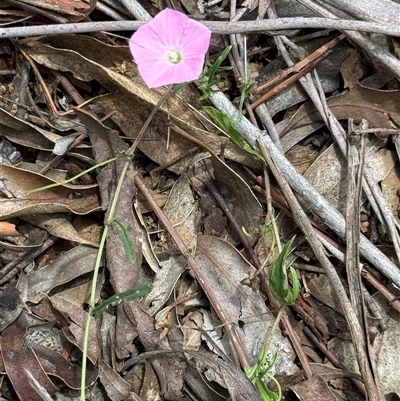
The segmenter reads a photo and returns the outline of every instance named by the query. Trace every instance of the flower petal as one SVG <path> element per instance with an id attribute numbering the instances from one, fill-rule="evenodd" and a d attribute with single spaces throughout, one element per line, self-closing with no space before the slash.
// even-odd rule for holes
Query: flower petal
<path id="1" fill-rule="evenodd" d="M 147 24 L 139 28 L 129 41 L 129 46 L 135 60 L 139 64 L 147 60 L 148 57 L 152 57 L 152 53 L 156 56 L 161 57 L 165 53 L 167 49 L 163 43 L 160 39 L 159 35 Z"/>
<path id="2" fill-rule="evenodd" d="M 139 66 L 141 63 L 148 62 L 157 60 L 159 61 L 166 60 L 163 49 L 157 49 L 156 47 L 152 48 L 149 48 L 143 47 L 134 43 L 130 42 L 129 44 L 130 48 L 131 51 L 134 56 L 135 63 L 136 62 Z"/>
<path id="3" fill-rule="evenodd" d="M 166 69 L 166 67 L 164 62 L 155 61 L 142 63 L 138 67 L 139 72 L 145 82 L 149 88 L 154 88 L 175 83 L 175 84 L 193 81 L 198 78 L 201 72 L 204 61 L 204 56 L 193 56 L 198 59 L 196 60 L 189 59 L 189 63 L 185 60 L 178 64 L 174 64 L 170 63 Z"/>
<path id="4" fill-rule="evenodd" d="M 204 56 L 208 49 L 211 36 L 211 31 L 199 22 L 189 19 L 185 14 L 169 9 L 165 9 L 155 16 L 150 22 L 138 29 L 129 42 L 130 49 L 137 64 L 138 64 L 139 72 L 146 83 L 150 88 L 175 83 L 182 83 L 197 79 L 201 73 L 204 62 Z M 168 59 L 167 54 L 172 51 L 176 51 L 182 54 L 182 60 L 176 64 L 171 63 Z"/>
<path id="5" fill-rule="evenodd" d="M 154 30 L 161 33 L 163 38 L 163 42 L 166 46 L 171 47 L 176 47 L 180 48 L 181 40 L 189 19 L 186 15 L 180 12 L 167 8 L 162 11 L 154 17 L 154 19 L 148 24 L 152 24 Z"/>
<path id="6" fill-rule="evenodd" d="M 189 19 L 185 14 L 171 9 L 165 9 L 158 14 L 154 19 L 157 29 L 165 34 L 164 43 L 168 46 L 175 46 L 179 49 L 187 48 L 189 50 L 189 54 L 196 53 L 205 54 L 207 51 L 209 46 L 211 35 L 211 31 L 201 23 L 197 21 Z"/>
<path id="7" fill-rule="evenodd" d="M 211 31 L 206 27 L 202 24 L 196 21 L 190 20 L 190 24 L 188 24 L 187 28 L 183 35 L 183 39 L 181 45 L 182 52 L 185 54 L 200 54 L 204 55 L 207 51 L 209 47 L 211 36 Z"/>
<path id="8" fill-rule="evenodd" d="M 166 67 L 165 62 L 156 61 L 151 62 L 145 62 L 138 65 L 138 69 L 141 76 L 149 88 L 154 88 L 170 84 L 171 82 L 171 70 L 173 70 L 173 66 L 171 63 L 171 67 Z"/>
<path id="9" fill-rule="evenodd" d="M 185 57 L 185 58 L 182 63 L 185 67 L 187 69 L 191 68 L 190 69 L 192 72 L 192 78 L 188 80 L 183 81 L 186 82 L 198 79 L 203 70 L 204 60 L 205 59 L 204 55 L 199 55 L 195 54 Z"/>

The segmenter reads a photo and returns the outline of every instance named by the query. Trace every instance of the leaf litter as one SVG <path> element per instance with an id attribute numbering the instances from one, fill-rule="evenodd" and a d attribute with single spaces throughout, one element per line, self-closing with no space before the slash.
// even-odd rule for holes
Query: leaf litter
<path id="1" fill-rule="evenodd" d="M 362 233 L 381 260 L 364 258 L 354 261 L 362 281 L 362 294 L 356 302 L 347 278 L 344 239 L 319 215 L 318 200 L 305 202 L 304 189 L 296 192 L 346 290 L 338 295 L 308 242 L 309 233 L 299 231 L 297 210 L 291 210 L 273 176 L 269 177 L 259 149 L 251 149 L 237 112 L 229 117 L 234 126 L 221 133 L 218 106 L 213 122 L 202 107 L 211 105 L 191 83 L 161 105 L 139 142 L 133 160 L 123 157 L 68 184 L 64 181 L 104 160 L 123 154 L 131 146 L 165 89 L 150 90 L 142 81 L 127 47 L 129 36 L 111 36 L 104 32 L 77 35 L 72 29 L 64 34 L 3 40 L 0 55 L 1 82 L 0 87 L 0 184 L 1 350 L 2 396 L 11 400 L 63 399 L 67 394 L 79 400 L 82 354 L 94 268 L 103 225 L 110 224 L 94 295 L 97 306 L 105 302 L 101 315 L 90 322 L 85 387 L 90 398 L 104 400 L 261 399 L 243 371 L 258 362 L 280 305 L 270 294 L 267 283 L 268 269 L 280 253 L 281 246 L 296 235 L 293 253 L 288 257 L 301 282 L 301 296 L 288 308 L 266 354 L 270 360 L 278 352 L 272 372 L 287 399 L 365 399 L 379 400 L 400 395 L 397 377 L 398 280 L 394 269 L 398 269 L 399 155 L 399 69 L 391 54 L 398 49 L 398 38 L 349 32 L 329 50 L 324 47 L 338 32 L 314 29 L 231 36 L 232 52 L 225 66 L 234 66 L 219 72 L 225 101 L 241 106 L 252 124 L 268 131 L 287 159 L 332 206 L 344 214 L 348 205 L 349 155 L 343 151 L 343 139 L 366 138 L 355 164 L 373 177 L 365 183 L 358 207 L 360 223 L 348 217 L 347 225 Z M 2 22 L 22 25 L 27 18 L 34 24 L 77 22 L 89 16 L 95 20 L 139 18 L 123 0 L 104 6 L 102 2 L 9 2 L 11 7 L 0 6 Z M 210 16 L 217 21 L 244 17 L 249 25 L 257 18 L 308 17 L 319 15 L 333 17 L 310 2 L 306 10 L 293 1 L 275 3 L 276 10 L 260 1 L 239 4 L 229 17 L 228 5 L 203 5 L 203 12 L 184 1 L 184 8 L 201 20 Z M 372 375 L 358 367 L 364 361 L 355 351 L 343 307 L 349 299 L 365 306 L 360 324 L 364 327 L 363 342 Z M 362 8 L 347 9 L 347 2 L 331 1 L 333 6 L 359 20 L 361 9 L 371 20 L 398 21 L 397 3 L 387 0 L 387 7 L 373 8 L 373 2 L 363 2 Z M 120 304 L 118 296 L 139 285 L 151 285 L 151 292 L 141 299 Z M 213 33 L 208 63 L 214 62 L 228 39 Z M 125 175 L 112 223 L 107 222 L 120 175 Z M 263 92 L 274 78 L 273 94 L 258 107 L 251 106 Z M 26 196 L 28 191 L 57 182 L 61 185 Z M 145 5 L 153 17 L 161 8 L 152 2 Z M 315 60 L 295 65 L 313 52 Z M 380 43 L 372 47 L 372 37 Z M 289 186 L 296 187 L 288 176 Z"/>

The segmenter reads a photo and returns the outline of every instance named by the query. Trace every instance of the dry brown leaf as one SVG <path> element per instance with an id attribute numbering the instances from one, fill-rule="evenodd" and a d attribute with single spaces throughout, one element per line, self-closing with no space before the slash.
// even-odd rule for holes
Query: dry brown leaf
<path id="1" fill-rule="evenodd" d="M 263 211 L 260 203 L 249 186 L 239 174 L 233 169 L 235 168 L 240 172 L 240 166 L 233 163 L 229 166 L 219 158 L 215 156 L 212 158 L 215 178 L 218 184 L 218 189 L 225 199 L 227 203 L 233 206 L 232 212 L 240 227 L 245 229 L 250 235 L 254 235 L 259 232 L 263 223 Z"/>
<path id="2" fill-rule="evenodd" d="M 28 215 L 23 217 L 24 220 L 29 222 L 45 230 L 50 234 L 56 237 L 96 247 L 98 246 L 98 242 L 95 242 L 82 238 L 75 229 L 73 225 L 69 222 L 63 214 L 57 213 L 52 214 L 42 213 L 44 214 L 32 215 Z"/>
<path id="3" fill-rule="evenodd" d="M 68 327 L 63 327 L 63 333 L 71 343 L 75 344 L 78 348 L 83 349 L 84 336 L 86 324 L 88 317 L 88 313 L 83 310 L 80 305 L 78 305 L 63 297 L 61 293 L 60 295 L 54 295 L 50 297 L 50 301 L 54 308 L 72 321 Z M 98 322 L 92 319 L 89 330 L 88 353 L 88 357 L 92 363 L 96 365 L 101 355 L 101 348 L 98 339 L 100 338 Z"/>
<path id="4" fill-rule="evenodd" d="M 26 52 L 37 62 L 55 70 L 72 72 L 76 78 L 85 81 L 97 80 L 113 94 L 93 100 L 108 114 L 112 112 L 112 118 L 120 127 L 127 137 L 134 138 L 137 134 L 153 108 L 157 103 L 163 90 L 149 90 L 138 74 L 131 60 L 131 56 L 127 47 L 108 46 L 90 37 L 73 35 L 61 35 L 53 37 L 46 38 L 46 43 L 50 43 L 54 47 L 38 42 L 31 43 Z M 191 87 L 184 88 L 178 93 L 178 97 L 169 99 L 168 104 L 163 105 L 152 123 L 139 147 L 146 155 L 159 164 L 164 164 L 186 153 L 194 144 L 171 131 L 170 148 L 167 147 L 167 128 L 166 123 L 170 119 L 186 132 L 206 145 L 216 153 L 220 152 L 223 143 L 227 143 L 225 150 L 225 157 L 235 160 L 248 166 L 260 168 L 260 164 L 246 152 L 230 142 L 225 136 L 216 135 L 216 131 L 203 130 L 204 125 L 200 123 L 186 104 L 190 103 L 196 110 L 201 110 L 201 104 L 198 100 L 198 92 Z M 132 71 L 128 77 L 119 73 L 117 66 L 124 64 L 132 65 Z M 171 167 L 173 171 L 182 173 L 188 166 L 188 159 Z M 185 101 L 178 101 L 180 95 Z M 136 118 L 131 118 L 134 110 Z"/>
<path id="5" fill-rule="evenodd" d="M 70 22 L 77 22 L 87 17 L 94 9 L 98 0 L 90 0 L 89 3 L 82 0 L 72 0 L 74 1 L 66 0 L 18 0 L 22 3 L 29 4 L 34 6 L 38 8 L 42 8 L 48 10 L 61 14 L 65 14 Z"/>
<path id="6" fill-rule="evenodd" d="M 5 236 L 18 236 L 22 235 L 17 231 L 15 224 L 10 223 L 5 221 L 1 221 L 3 222 L 0 222 L 0 235 Z"/>
<path id="7" fill-rule="evenodd" d="M 0 245 L 2 248 L 16 252 L 21 252 L 34 250 L 40 248 L 43 244 L 43 243 L 47 238 L 45 231 L 38 228 L 30 226 L 20 225 L 20 238 L 12 237 L 8 239 L 8 242 L 4 241 L 0 241 Z M 10 242 L 10 240 L 14 240 L 14 242 Z"/>
<path id="8" fill-rule="evenodd" d="M 347 162 L 345 158 L 338 149 L 337 145 L 332 145 L 319 157 L 314 162 L 304 175 L 317 191 L 327 199 L 334 207 L 343 212 L 347 204 L 346 200 L 347 192 L 346 188 L 347 182 Z M 376 182 L 382 181 L 393 168 L 397 160 L 395 153 L 381 147 L 381 141 L 374 137 L 366 145 L 366 164 L 369 168 Z"/>
<path id="9" fill-rule="evenodd" d="M 201 344 L 202 338 L 202 334 L 200 329 L 202 328 L 203 324 L 203 317 L 201 312 L 198 310 L 188 314 L 183 321 L 182 331 L 184 336 L 183 347 L 184 350 L 199 350 Z"/>
<path id="10" fill-rule="evenodd" d="M 18 319 L 2 332 L 1 350 L 5 369 L 15 391 L 21 401 L 42 401 L 43 399 L 36 390 L 38 383 L 48 394 L 53 395 L 57 390 L 57 388 L 47 375 L 56 376 L 65 382 L 70 388 L 75 389 L 80 388 L 80 380 L 81 374 L 80 367 L 72 364 L 64 359 L 60 354 L 49 348 L 43 346 L 28 343 L 25 336 L 28 328 L 34 324 L 29 322 L 28 316 L 23 312 Z M 93 384 L 97 377 L 97 370 L 94 365 L 88 364 L 86 385 Z"/>
<path id="11" fill-rule="evenodd" d="M 336 401 L 337 399 L 329 389 L 327 385 L 324 380 L 320 377 L 316 375 L 306 381 L 297 384 L 291 387 L 291 389 L 296 395 L 300 401 L 319 401 L 323 399 L 325 401 Z"/>
<path id="12" fill-rule="evenodd" d="M 4 165 L 0 165 L 0 175 L 4 181 L 4 186 L 3 191 L 7 191 L 6 194 L 9 199 L 4 198 L 0 199 L 0 218 L 4 219 L 37 213 L 71 212 L 78 214 L 85 214 L 100 209 L 98 194 L 98 189 L 92 186 L 72 185 L 65 185 L 35 193 L 27 197 L 26 192 L 33 189 L 42 187 L 55 182 L 42 175 L 10 166 Z"/>
<path id="13" fill-rule="evenodd" d="M 56 141 L 62 138 L 62 136 L 35 126 L 35 125 L 20 119 L 1 108 L 0 109 L 0 122 L 1 134 L 11 141 L 11 142 L 36 149 L 47 150 L 52 150 Z"/>
<path id="14" fill-rule="evenodd" d="M 103 361 L 100 361 L 99 366 L 99 376 L 100 380 L 104 387 L 108 395 L 112 401 L 124 401 L 130 399 L 131 385 L 127 382 L 113 369 L 107 364 Z"/>
<path id="15" fill-rule="evenodd" d="M 161 393 L 160 388 L 158 381 L 157 375 L 152 366 L 147 360 L 145 363 L 143 382 L 141 389 L 140 394 L 141 399 L 145 399 L 157 401 L 162 401 Z"/>
<path id="16" fill-rule="evenodd" d="M 394 216 L 398 216 L 400 209 L 399 199 L 400 199 L 399 195 L 400 183 L 400 167 L 398 161 L 392 170 L 390 170 L 381 183 L 382 188 L 382 192 L 391 209 Z"/>
<path id="17" fill-rule="evenodd" d="M 344 82 L 344 88 L 351 88 L 358 83 L 361 77 L 363 76 L 364 72 L 362 64 L 361 57 L 359 51 L 355 49 L 351 49 L 348 56 L 342 65 L 340 71 L 342 75 Z"/>
<path id="18" fill-rule="evenodd" d="M 198 208 L 194 198 L 192 189 L 190 185 L 190 181 L 186 175 L 182 175 L 177 181 L 172 189 L 168 200 L 164 208 L 164 213 L 174 227 L 189 250 L 194 251 L 196 247 L 197 239 L 197 214 Z M 174 288 L 177 281 L 187 267 L 186 259 L 182 255 L 176 254 L 176 247 L 172 239 L 168 236 L 166 236 L 168 242 L 164 245 L 170 250 L 170 259 L 161 263 L 162 268 L 157 272 L 153 283 L 151 292 L 145 298 L 144 305 L 150 316 L 154 314 L 165 304 Z"/>
<path id="19" fill-rule="evenodd" d="M 60 255 L 60 257 L 51 263 L 41 269 L 30 272 L 27 276 L 28 282 L 29 294 L 28 298 L 30 302 L 37 303 L 47 293 L 53 289 L 69 282 L 80 276 L 93 271 L 94 266 L 97 253 L 97 249 L 83 245 L 75 247 L 71 250 Z"/>
<path id="20" fill-rule="evenodd" d="M 338 120 L 347 120 L 352 117 L 355 122 L 360 122 L 363 118 L 367 120 L 371 128 L 392 128 L 391 119 L 398 125 L 400 125 L 400 113 L 398 107 L 400 103 L 400 91 L 384 91 L 365 88 L 359 85 L 354 85 L 351 90 L 339 95 L 332 97 L 327 100 L 328 105 Z M 324 125 L 319 114 L 310 102 L 302 105 L 286 126 L 280 133 L 283 147 L 286 151 L 301 141 L 317 129 Z"/>
<path id="21" fill-rule="evenodd" d="M 261 294 L 241 284 L 242 280 L 248 277 L 249 265 L 242 257 L 235 248 L 218 238 L 202 235 L 198 239 L 198 244 L 195 257 L 196 262 L 204 275 L 208 285 L 218 300 L 220 309 L 228 322 L 232 324 L 232 328 L 240 339 L 243 348 L 251 364 L 256 362 L 262 348 L 274 321 L 273 315 L 267 308 Z M 272 341 L 268 354 L 272 355 L 280 347 L 277 360 L 271 373 L 290 374 L 294 373 L 298 368 L 293 364 L 294 353 L 288 341 L 282 337 L 281 332 L 276 332 Z"/>
<path id="22" fill-rule="evenodd" d="M 24 337 L 28 324 L 24 312 L 16 321 L 5 329 L 2 333 L 1 349 L 5 367 L 8 377 L 12 384 L 15 391 L 21 401 L 43 401 L 42 397 L 35 391 L 35 387 L 31 379 L 32 376 L 50 395 L 54 394 L 57 389 L 44 371 L 31 348 L 24 345 Z"/>

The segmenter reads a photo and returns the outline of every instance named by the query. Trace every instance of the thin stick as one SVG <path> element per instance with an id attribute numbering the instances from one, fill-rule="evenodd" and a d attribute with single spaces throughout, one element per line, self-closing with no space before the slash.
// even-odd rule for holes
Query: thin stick
<path id="1" fill-rule="evenodd" d="M 385 399 L 380 388 L 376 384 L 369 366 L 361 361 L 367 361 L 365 343 L 362 334 L 362 330 L 355 313 L 347 297 L 346 292 L 334 267 L 325 254 L 324 249 L 315 232 L 304 211 L 301 207 L 288 184 L 284 178 L 278 166 L 277 166 L 260 139 L 259 144 L 263 155 L 267 162 L 285 197 L 291 208 L 295 222 L 305 235 L 315 255 L 321 263 L 340 302 L 350 329 L 359 364 L 359 368 L 364 381 L 368 396 L 371 401 L 382 401 Z"/>
<path id="2" fill-rule="evenodd" d="M 203 21 L 203 24 L 209 28 L 214 34 L 232 34 L 258 32 L 263 32 L 268 31 L 269 35 L 279 34 L 270 31 L 275 31 L 291 29 L 315 28 L 358 31 L 385 34 L 391 36 L 400 36 L 400 26 L 397 24 L 388 24 L 329 18 L 278 18 L 273 20 L 269 19 L 250 21 L 236 21 L 232 22 L 216 21 Z M 92 22 L 65 24 L 43 25 L 7 28 L 0 28 L 0 38 L 23 37 L 72 33 L 85 33 L 103 31 L 135 31 L 146 22 L 140 21 L 104 21 L 100 22 Z"/>
<path id="3" fill-rule="evenodd" d="M 209 299 L 222 323 L 228 322 L 228 320 L 219 304 L 218 300 L 215 296 L 204 275 L 174 227 L 159 207 L 143 183 L 140 177 L 136 174 L 135 179 L 135 183 L 138 189 L 139 189 L 151 206 L 154 212 L 171 236 L 182 255 L 184 256 L 208 299 Z M 243 349 L 241 341 L 236 332 L 231 327 L 228 323 L 225 328 L 234 349 L 242 367 L 249 367 L 250 363 L 246 354 Z"/>
<path id="4" fill-rule="evenodd" d="M 249 122 L 246 118 L 242 117 L 235 125 L 238 130 L 252 147 L 259 149 L 257 142 L 257 138 L 262 135 L 263 144 L 271 154 L 290 185 L 304 200 L 316 214 L 320 216 L 329 227 L 341 238 L 345 239 L 345 222 L 343 216 L 313 188 L 305 178 L 297 172 L 293 166 L 278 149 L 270 137 Z M 400 287 L 400 273 L 398 267 L 384 254 L 365 237 L 361 234 L 360 241 L 360 253 L 383 274 L 392 280 L 396 285 Z M 238 111 L 227 98 L 223 93 L 211 91 L 210 99 L 216 108 L 227 115 L 233 120 L 237 117 Z"/>

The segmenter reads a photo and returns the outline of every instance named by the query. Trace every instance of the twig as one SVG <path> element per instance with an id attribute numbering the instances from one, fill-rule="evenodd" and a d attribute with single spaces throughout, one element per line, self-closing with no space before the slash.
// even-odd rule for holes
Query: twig
<path id="1" fill-rule="evenodd" d="M 396 229 L 395 220 L 387 201 L 383 195 L 381 189 L 374 178 L 372 173 L 366 165 L 363 171 L 363 189 L 374 211 L 381 222 L 387 230 L 394 247 L 398 261 L 400 262 L 400 238 Z M 320 82 L 317 78 L 317 71 L 312 72 L 316 78 L 315 82 L 320 97 L 312 97 L 314 104 L 320 112 L 336 141 L 342 153 L 346 158 L 347 152 L 347 145 L 345 139 L 346 135 L 340 123 L 330 110 Z M 306 89 L 312 95 L 312 88 L 310 87 Z"/>
<path id="2" fill-rule="evenodd" d="M 151 206 L 154 212 L 171 236 L 181 253 L 185 258 L 210 302 L 212 304 L 222 323 L 228 322 L 228 320 L 219 304 L 219 300 L 215 296 L 211 288 L 208 283 L 206 278 L 193 257 L 180 237 L 176 230 L 159 207 L 143 183 L 140 177 L 136 174 L 135 179 L 135 183 L 138 188 Z M 236 332 L 231 327 L 228 323 L 225 328 L 233 347 L 234 348 L 242 366 L 243 367 L 249 367 L 250 365 L 248 357 L 244 351 L 241 341 Z"/>
<path id="3" fill-rule="evenodd" d="M 360 32 L 357 30 L 350 30 L 345 32 L 347 38 L 353 42 L 359 47 L 371 55 L 376 58 L 396 75 L 400 78 L 400 61 L 382 46 L 373 40 L 368 36 Z M 317 14 L 329 18 L 337 18 L 339 16 L 312 0 L 298 0 L 308 8 Z M 345 31 L 348 28 L 344 28 Z"/>
<path id="4" fill-rule="evenodd" d="M 315 68 L 331 53 L 328 51 L 346 36 L 342 34 L 318 49 L 314 52 L 293 66 L 288 68 L 277 76 L 258 86 L 253 91 L 253 93 L 259 93 L 268 88 L 272 88 L 251 104 L 251 108 L 254 109 L 267 100 L 284 89 Z M 277 83 L 292 72 L 296 73 L 279 84 Z"/>
<path id="5" fill-rule="evenodd" d="M 263 143 L 272 156 L 284 175 L 291 187 L 299 194 L 315 213 L 321 217 L 324 221 L 343 241 L 345 237 L 345 222 L 343 216 L 313 188 L 305 178 L 295 170 L 293 166 L 277 148 L 269 136 L 265 132 L 261 131 L 243 117 L 236 123 L 236 127 L 250 145 L 256 149 L 260 149 L 256 143 L 258 135 L 263 134 L 262 139 Z M 360 253 L 383 274 L 392 280 L 396 285 L 400 287 L 400 273 L 398 267 L 366 238 L 362 235 L 360 238 Z M 217 92 L 217 87 L 215 92 L 211 92 L 210 99 L 216 108 L 227 115 L 233 120 L 237 119 L 238 111 L 222 92 Z"/>
<path id="6" fill-rule="evenodd" d="M 361 381 L 353 376 L 350 371 L 349 373 L 347 368 L 338 360 L 334 353 L 333 353 L 320 341 L 318 339 L 307 326 L 303 330 L 312 341 L 325 355 L 334 366 L 339 369 L 343 370 L 344 373 L 348 372 L 348 373 L 348 377 L 361 394 L 365 396 L 365 388 Z"/>
<path id="7" fill-rule="evenodd" d="M 291 207 L 294 219 L 298 226 L 304 233 L 310 245 L 325 271 L 336 294 L 340 302 L 350 329 L 360 369 L 370 401 L 382 401 L 385 399 L 381 391 L 375 382 L 370 367 L 365 362 L 367 358 L 365 341 L 363 341 L 362 330 L 352 307 L 347 297 L 346 292 L 340 279 L 334 267 L 325 254 L 324 249 L 305 213 L 298 202 L 292 191 L 275 162 L 271 157 L 264 145 L 260 136 L 259 144 L 262 153 L 287 200 Z"/>
<path id="8" fill-rule="evenodd" d="M 219 21 L 204 21 L 203 24 L 209 28 L 213 33 L 220 34 L 232 34 L 258 32 L 267 32 L 272 35 L 277 33 L 270 32 L 289 29 L 312 28 L 346 30 L 366 32 L 383 34 L 400 37 L 400 26 L 397 24 L 382 24 L 378 23 L 330 18 L 278 18 L 273 20 L 265 19 L 266 20 L 229 22 Z M 0 28 L 0 38 L 23 37 L 72 33 L 85 33 L 103 31 L 135 31 L 146 22 L 140 21 L 103 21 L 99 22 L 89 22 L 62 24 L 29 26 L 22 27 Z"/>
<path id="9" fill-rule="evenodd" d="M 362 173 L 365 161 L 365 139 L 363 135 L 358 135 L 354 133 L 353 123 L 350 119 L 349 124 L 347 178 L 346 232 L 346 269 L 349 286 L 350 300 L 359 322 L 363 329 L 361 334 L 367 335 L 365 320 L 365 313 L 361 279 L 361 272 L 359 268 L 360 259 L 358 246 L 360 233 L 360 211 L 362 187 Z"/>
<path id="10" fill-rule="evenodd" d="M 293 346 L 308 378 L 312 377 L 312 373 L 307 356 L 301 346 L 300 341 L 286 314 L 282 314 L 282 322 L 289 336 Z M 259 273 L 262 289 L 268 296 L 272 307 L 277 309 L 280 307 L 280 303 L 272 296 L 269 290 L 268 278 L 263 266 L 262 265 L 254 251 L 250 245 L 246 247 L 252 260 Z M 238 225 L 220 194 L 216 189 L 213 193 L 221 207 L 224 211 L 231 223 L 231 224 L 235 226 L 237 234 L 242 237 L 243 244 L 248 243 L 248 239 Z M 196 139 L 190 136 L 184 131 L 174 124 L 171 124 L 171 128 L 180 135 L 192 141 L 201 146 L 213 154 L 212 150 Z"/>
<path id="11" fill-rule="evenodd" d="M 383 283 L 376 278 L 374 274 L 370 272 L 368 267 L 361 264 L 360 263 L 359 268 L 363 277 L 377 290 L 388 300 L 390 305 L 397 311 L 400 312 L 400 299 L 393 294 Z M 345 261 L 345 255 L 341 250 L 331 243 L 323 236 L 319 234 L 319 239 L 331 254 L 340 261 L 344 263 Z"/>
<path id="12" fill-rule="evenodd" d="M 130 12 L 132 16 L 139 20 L 146 21 L 152 18 L 151 17 L 150 15 L 137 0 L 120 0 L 120 3 Z"/>
<path id="13" fill-rule="evenodd" d="M 126 20 L 126 16 L 123 16 L 111 7 L 107 5 L 100 2 L 97 2 L 96 7 L 96 9 L 100 11 L 109 17 L 113 20 L 120 21 Z"/>

